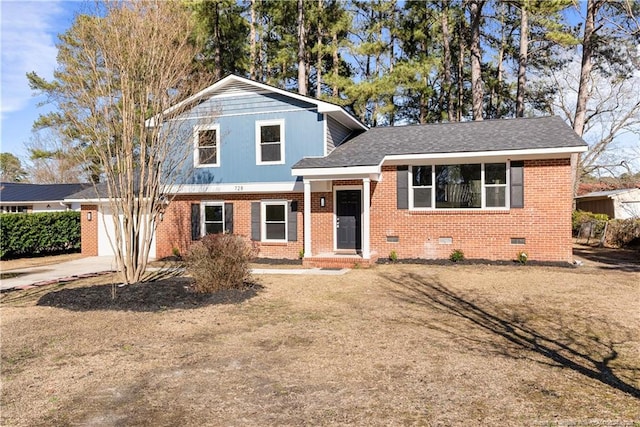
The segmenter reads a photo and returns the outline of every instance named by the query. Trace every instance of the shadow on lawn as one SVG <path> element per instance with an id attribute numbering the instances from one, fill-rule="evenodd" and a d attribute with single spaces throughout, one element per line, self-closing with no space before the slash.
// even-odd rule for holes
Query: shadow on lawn
<path id="1" fill-rule="evenodd" d="M 605 340 L 592 333 L 575 330 L 582 325 L 587 332 L 594 325 L 607 327 L 593 319 L 581 319 L 576 317 L 569 322 L 561 316 L 541 316 L 530 309 L 528 313 L 514 310 L 507 311 L 494 308 L 489 301 L 474 301 L 449 289 L 437 281 L 414 274 L 404 274 L 399 277 L 385 276 L 389 280 L 399 286 L 395 288 L 396 297 L 411 304 L 419 304 L 465 320 L 479 328 L 505 340 L 491 343 L 501 354 L 511 357 L 517 357 L 510 350 L 530 352 L 546 358 L 551 366 L 567 368 L 621 391 L 636 398 L 640 398 L 640 389 L 630 383 L 640 375 L 640 368 L 629 366 L 616 366 L 614 371 L 610 364 L 620 357 L 616 347 L 632 339 L 629 335 L 618 341 L 609 341 L 610 333 Z M 472 341 L 475 340 L 465 326 L 460 335 Z M 533 326 L 534 320 L 526 320 L 537 317 L 543 317 L 542 324 Z M 628 372 L 623 378 L 616 372 Z M 534 360 L 540 364 L 539 356 Z"/>
<path id="2" fill-rule="evenodd" d="M 191 289 L 192 279 L 181 277 L 173 277 L 165 279 L 134 284 L 120 287 L 116 285 L 110 284 L 64 289 L 47 293 L 39 298 L 37 305 L 54 307 L 77 311 L 104 310 L 118 310 L 148 312 L 152 312 L 170 309 L 188 309 L 220 304 L 234 304 L 242 302 L 256 296 L 262 288 L 259 284 L 247 283 L 243 288 L 222 291 L 212 294 L 198 294 Z M 112 298 L 112 292 L 115 286 L 115 298 Z"/>

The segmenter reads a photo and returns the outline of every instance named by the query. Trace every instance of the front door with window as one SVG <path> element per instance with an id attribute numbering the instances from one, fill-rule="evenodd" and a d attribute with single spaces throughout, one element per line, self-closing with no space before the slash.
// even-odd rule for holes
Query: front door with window
<path id="1" fill-rule="evenodd" d="M 344 250 L 348 249 L 361 250 L 361 190 L 340 190 L 336 192 L 336 236 L 337 240 L 336 245 L 338 250 Z"/>

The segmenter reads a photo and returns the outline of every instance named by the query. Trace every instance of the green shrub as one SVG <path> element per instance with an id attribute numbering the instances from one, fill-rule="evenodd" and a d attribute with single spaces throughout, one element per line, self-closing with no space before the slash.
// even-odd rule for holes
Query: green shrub
<path id="1" fill-rule="evenodd" d="M 577 236 L 583 224 L 590 222 L 596 222 L 596 225 L 593 231 L 593 234 L 598 234 L 602 232 L 604 228 L 604 223 L 609 220 L 608 215 L 604 214 L 595 214 L 591 212 L 587 212 L 578 210 L 572 212 L 572 227 L 574 236 Z"/>
<path id="2" fill-rule="evenodd" d="M 394 250 L 392 250 L 389 255 L 389 260 L 394 263 L 398 261 L 398 256 L 396 251 Z"/>
<path id="3" fill-rule="evenodd" d="M 456 249 L 451 252 L 449 259 L 453 262 L 458 262 L 464 260 L 465 258 L 463 251 L 460 249 Z"/>
<path id="4" fill-rule="evenodd" d="M 50 212 L 19 214 L 0 214 L 0 258 L 7 258 L 30 255 L 76 250 L 80 248 L 81 235 L 80 230 L 80 212 L 68 211 L 64 212 Z"/>
<path id="5" fill-rule="evenodd" d="M 195 281 L 194 289 L 200 293 L 212 293 L 222 290 L 242 287 L 245 282 L 250 279 L 250 261 L 257 256 L 257 247 L 253 245 L 244 238 L 233 234 L 211 234 L 204 237 L 189 248 L 185 258 L 186 269 Z"/>

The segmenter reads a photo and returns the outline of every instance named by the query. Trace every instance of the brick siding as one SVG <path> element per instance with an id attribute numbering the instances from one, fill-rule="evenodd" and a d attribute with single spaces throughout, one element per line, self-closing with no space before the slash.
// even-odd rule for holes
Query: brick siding
<path id="1" fill-rule="evenodd" d="M 430 211 L 415 212 L 396 209 L 396 167 L 383 166 L 383 179 L 372 189 L 371 212 L 371 249 L 378 251 L 380 257 L 385 257 L 394 249 L 399 258 L 424 258 L 429 259 L 448 258 L 453 250 L 461 249 L 467 258 L 498 260 L 514 260 L 519 251 L 526 251 L 530 260 L 568 262 L 572 260 L 571 220 L 572 204 L 571 166 L 569 159 L 525 161 L 524 174 L 524 208 L 501 211 L 482 210 Z M 524 238 L 526 243 L 522 245 L 511 244 L 511 238 Z M 440 244 L 440 238 L 452 238 L 452 244 Z M 387 242 L 387 236 L 397 236 L 398 243 Z"/>
<path id="2" fill-rule="evenodd" d="M 98 256 L 98 220 L 99 222 L 97 207 L 96 205 L 81 205 L 81 252 L 83 256 Z M 91 213 L 91 221 L 88 220 L 88 214 Z"/>
<path id="3" fill-rule="evenodd" d="M 282 243 L 272 243 L 258 242 L 259 252 L 259 257 L 268 258 L 297 259 L 303 247 L 303 193 L 276 193 L 274 194 L 217 194 L 198 196 L 179 196 L 170 202 L 162 220 L 157 227 L 156 242 L 156 258 L 171 256 L 175 248 L 182 254 L 186 253 L 192 243 L 191 236 L 191 204 L 207 201 L 233 203 L 233 233 L 250 238 L 251 234 L 251 203 L 267 200 L 288 200 L 297 202 L 297 241 Z"/>
<path id="4" fill-rule="evenodd" d="M 381 182 L 371 182 L 371 217 L 370 250 L 381 257 L 386 257 L 394 250 L 400 258 L 424 258 L 429 259 L 448 258 L 453 250 L 461 249 L 467 258 L 499 260 L 514 260 L 520 251 L 527 251 L 530 260 L 568 262 L 572 261 L 571 222 L 572 198 L 571 167 L 569 159 L 525 160 L 524 169 L 524 208 L 504 210 L 485 210 L 415 211 L 396 209 L 396 167 L 383 166 Z M 303 193 L 270 194 L 223 194 L 176 197 L 169 205 L 162 222 L 158 225 L 156 255 L 160 258 L 172 255 L 175 249 L 184 254 L 191 244 L 191 204 L 206 201 L 230 202 L 234 204 L 234 233 L 250 238 L 251 232 L 251 203 L 264 200 L 297 200 L 297 241 L 284 243 L 259 243 L 260 257 L 296 259 L 304 246 Z M 333 191 L 311 193 L 312 229 L 312 255 L 332 253 L 334 249 L 334 208 Z M 91 209 L 96 219 L 95 206 L 83 206 L 83 253 L 97 252 L 97 224 L 86 222 L 86 210 Z M 360 180 L 333 181 L 333 187 L 362 184 Z M 525 239 L 525 244 L 512 244 L 511 238 Z M 450 244 L 440 242 L 440 238 L 451 238 Z M 325 197 L 325 207 L 320 206 L 320 198 Z M 397 242 L 388 241 L 388 237 L 397 238 Z"/>

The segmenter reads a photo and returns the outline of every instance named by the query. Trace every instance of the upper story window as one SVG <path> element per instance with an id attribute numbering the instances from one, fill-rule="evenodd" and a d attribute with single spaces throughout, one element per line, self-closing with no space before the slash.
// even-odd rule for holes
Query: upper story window
<path id="1" fill-rule="evenodd" d="M 195 148 L 194 153 L 194 162 L 195 166 L 204 166 L 208 167 L 215 166 L 219 166 L 219 155 L 220 139 L 219 124 L 214 125 L 198 126 L 194 127 L 194 144 Z"/>
<path id="2" fill-rule="evenodd" d="M 284 131 L 284 120 L 256 121 L 256 154 L 257 164 L 282 164 L 285 162 L 284 149 L 285 144 Z"/>
<path id="3" fill-rule="evenodd" d="M 414 210 L 429 209 L 464 209 L 507 208 L 507 163 L 488 163 L 486 164 L 459 164 L 412 166 L 409 171 L 409 207 Z"/>

